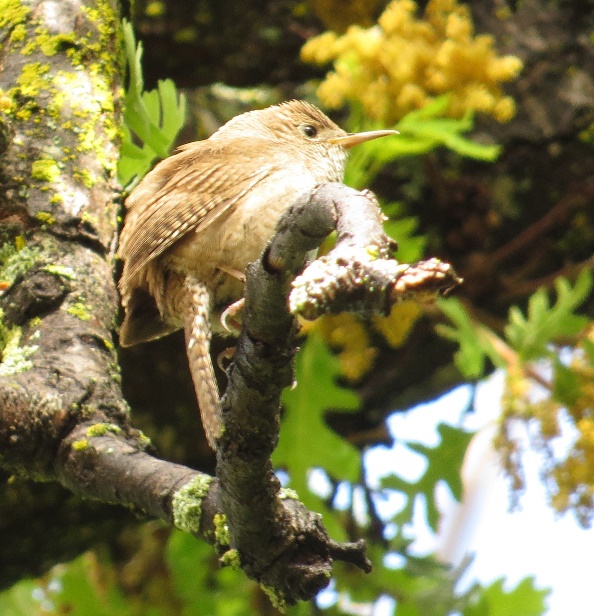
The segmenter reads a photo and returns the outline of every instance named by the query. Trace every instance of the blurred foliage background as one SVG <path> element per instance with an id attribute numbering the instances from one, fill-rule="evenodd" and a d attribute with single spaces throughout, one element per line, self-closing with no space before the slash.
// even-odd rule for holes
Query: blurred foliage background
<path id="1" fill-rule="evenodd" d="M 592 275 L 594 239 L 594 91 L 593 14 L 587 1 L 539 0 L 417 1 L 255 0 L 246 4 L 226 0 L 136 1 L 132 22 L 122 24 L 128 64 L 125 123 L 119 176 L 127 190 L 178 143 L 206 137 L 234 114 L 291 98 L 306 98 L 324 107 L 349 131 L 392 126 L 401 132 L 400 138 L 367 143 L 352 152 L 345 182 L 376 191 L 387 218 L 386 229 L 399 243 L 398 259 L 411 262 L 435 255 L 452 263 L 466 282 L 455 295 L 429 307 L 403 301 L 388 316 L 364 320 L 353 315 L 339 315 L 304 324 L 304 343 L 296 364 L 296 388 L 285 393 L 281 438 L 274 460 L 286 485 L 296 490 L 305 505 L 321 513 L 334 540 L 366 538 L 375 570 L 368 577 L 346 566 L 336 566 L 334 602 L 290 607 L 290 615 L 368 613 L 383 596 L 394 598 L 396 616 L 423 614 L 543 614 L 547 592 L 527 579 L 511 590 L 500 581 L 461 592 L 456 584 L 465 569 L 409 553 L 414 503 L 424 501 L 427 525 L 435 531 L 440 523 L 434 487 L 444 483 L 457 501 L 463 497 L 460 471 L 471 435 L 458 426 L 439 424 L 439 445 L 403 444 L 426 459 L 426 470 L 416 482 L 386 473 L 379 486 L 368 485 L 362 455 L 373 446 L 392 444 L 385 418 L 442 395 L 461 383 L 476 383 L 498 368 L 506 374 L 495 445 L 510 482 L 510 502 L 520 499 L 524 486 L 521 445 L 513 436 L 520 423 L 543 458 L 542 474 L 552 507 L 588 526 L 594 513 L 594 341 Z M 54 486 L 35 487 L 13 478 L 4 488 L 2 532 L 8 538 L 1 558 L 5 585 L 30 575 L 0 595 L 1 614 L 277 614 L 261 589 L 230 568 L 220 569 L 214 551 L 191 537 L 98 504 L 81 503 Z M 149 434 L 163 457 L 213 472 L 213 459 L 201 432 L 181 339 L 176 335 L 121 354 L 125 390 L 137 426 Z M 389 515 L 380 514 L 378 503 L 396 492 L 405 504 Z M 311 484 L 313 469 L 325 488 Z M 86 550 L 73 561 L 49 568 Z"/>

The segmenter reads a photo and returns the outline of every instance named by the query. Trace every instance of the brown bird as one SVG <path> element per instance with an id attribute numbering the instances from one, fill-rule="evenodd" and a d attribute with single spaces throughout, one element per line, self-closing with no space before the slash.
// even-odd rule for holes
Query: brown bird
<path id="1" fill-rule="evenodd" d="M 159 163 L 135 188 L 126 201 L 127 212 L 118 252 L 125 264 L 119 286 L 126 315 L 120 333 L 120 345 L 128 346 L 162 337 L 180 328 L 184 328 L 188 358 L 206 436 L 213 450 L 222 430 L 220 399 L 210 355 L 211 332 L 227 333 L 221 325 L 221 313 L 243 296 L 243 274 L 248 263 L 257 259 L 274 232 L 280 216 L 302 194 L 320 183 L 342 181 L 348 147 L 397 132 L 389 130 L 347 134 L 316 107 L 306 102 L 296 100 L 238 115 L 207 139 L 181 146 L 177 153 Z"/>

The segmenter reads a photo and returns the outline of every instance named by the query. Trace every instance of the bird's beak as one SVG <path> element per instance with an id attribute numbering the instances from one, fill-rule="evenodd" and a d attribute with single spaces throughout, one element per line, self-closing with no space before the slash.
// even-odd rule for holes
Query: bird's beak
<path id="1" fill-rule="evenodd" d="M 339 145 L 345 148 L 350 148 L 356 145 L 367 141 L 386 136 L 399 134 L 399 132 L 395 130 L 377 130 L 373 131 L 369 131 L 357 133 L 353 133 L 331 138 L 327 141 L 330 143 Z"/>

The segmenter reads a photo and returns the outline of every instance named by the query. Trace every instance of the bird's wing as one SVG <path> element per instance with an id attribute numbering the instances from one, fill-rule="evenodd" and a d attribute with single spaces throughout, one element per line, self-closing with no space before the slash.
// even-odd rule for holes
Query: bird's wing
<path id="1" fill-rule="evenodd" d="M 246 151 L 245 145 L 236 147 L 227 144 L 224 151 L 206 141 L 186 145 L 181 152 L 159 163 L 142 181 L 130 195 L 126 203 L 128 211 L 120 239 L 118 254 L 125 262 L 122 286 L 150 261 L 160 255 L 182 237 L 200 227 L 205 227 L 236 205 L 246 194 L 271 173 L 274 163 L 268 158 L 255 156 L 253 151 Z"/>

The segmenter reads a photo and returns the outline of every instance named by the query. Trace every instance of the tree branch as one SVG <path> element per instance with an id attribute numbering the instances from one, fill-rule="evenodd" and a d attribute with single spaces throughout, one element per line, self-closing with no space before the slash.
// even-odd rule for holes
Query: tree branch
<path id="1" fill-rule="evenodd" d="M 324 184 L 299 199 L 283 217 L 261 260 L 250 265 L 247 272 L 245 320 L 234 361 L 229 371 L 229 383 L 223 404 L 225 429 L 217 454 L 217 472 L 220 482 L 222 508 L 227 517 L 231 548 L 238 550 L 244 570 L 264 585 L 275 589 L 277 601 L 282 604 L 312 597 L 329 582 L 333 559 L 350 561 L 365 571 L 370 571 L 370 564 L 364 555 L 365 543 L 339 545 L 330 540 L 317 515 L 303 509 L 298 501 L 284 498 L 269 458 L 278 440 L 280 420 L 279 402 L 282 389 L 292 382 L 292 359 L 296 350 L 295 323 L 286 300 L 294 274 L 304 266 L 308 252 L 320 245 L 331 231 L 337 230 L 337 243 L 328 255 L 311 263 L 295 283 L 291 298 L 299 289 L 303 305 L 317 307 L 306 312 L 308 316 L 332 309 L 347 310 L 351 308 L 367 312 L 385 312 L 400 299 L 417 295 L 425 299 L 460 283 L 451 267 L 436 260 L 414 266 L 398 264 L 389 258 L 394 244 L 383 232 L 381 212 L 373 195 L 356 191 L 341 184 Z M 382 284 L 377 293 L 368 285 L 377 272 L 381 272 Z M 319 289 L 335 291 L 332 301 L 319 302 L 320 295 L 327 300 L 329 294 Z"/>

